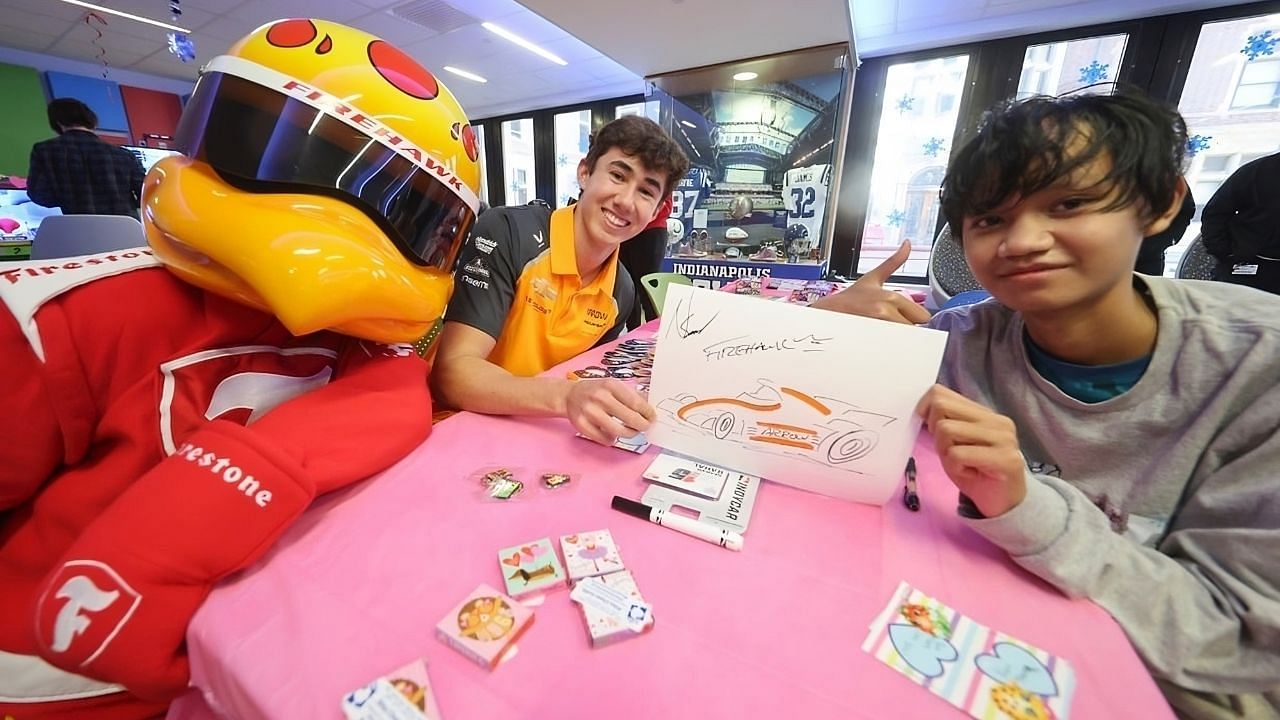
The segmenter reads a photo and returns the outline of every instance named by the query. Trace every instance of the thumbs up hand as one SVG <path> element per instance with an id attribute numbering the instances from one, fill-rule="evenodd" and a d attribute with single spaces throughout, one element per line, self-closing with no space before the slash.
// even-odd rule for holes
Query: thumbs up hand
<path id="1" fill-rule="evenodd" d="M 817 300 L 810 307 L 908 324 L 920 324 L 928 322 L 931 316 L 927 310 L 902 294 L 882 287 L 888 279 L 908 259 L 911 248 L 909 241 L 904 241 L 896 252 L 876 267 L 866 273 L 847 289 Z"/>

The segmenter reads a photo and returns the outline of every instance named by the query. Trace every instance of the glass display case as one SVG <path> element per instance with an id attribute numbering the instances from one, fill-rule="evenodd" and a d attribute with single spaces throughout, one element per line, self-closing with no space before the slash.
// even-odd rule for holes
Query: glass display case
<path id="1" fill-rule="evenodd" d="M 826 274 L 853 72 L 847 45 L 834 45 L 647 78 L 650 102 L 658 102 L 660 121 L 689 157 L 692 168 L 673 191 L 673 208 L 668 222 L 669 242 L 661 270 L 685 274 L 700 286 L 715 287 L 738 278 L 759 276 L 816 280 Z"/>

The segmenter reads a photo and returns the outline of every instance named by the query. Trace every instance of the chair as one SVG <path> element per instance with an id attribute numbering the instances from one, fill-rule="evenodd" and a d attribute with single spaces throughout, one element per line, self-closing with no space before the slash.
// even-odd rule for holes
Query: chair
<path id="1" fill-rule="evenodd" d="M 1213 279 L 1219 261 L 1207 252 L 1203 242 L 1202 236 L 1198 234 L 1188 247 L 1179 260 L 1176 271 L 1176 277 L 1182 279 L 1194 279 L 1209 280 Z"/>
<path id="2" fill-rule="evenodd" d="M 119 215 L 54 215 L 43 219 L 32 241 L 31 260 L 39 260 L 75 256 L 142 246 L 146 244 L 142 223 L 134 217 Z"/>
<path id="3" fill-rule="evenodd" d="M 932 305 L 935 309 L 943 307 L 954 296 L 970 291 L 982 289 L 968 265 L 962 249 L 953 236 L 948 225 L 943 226 L 931 248 L 928 269 L 928 278 Z"/>
<path id="4" fill-rule="evenodd" d="M 682 274 L 671 272 L 658 272 L 644 275 L 641 279 L 641 283 L 660 316 L 668 287 L 673 284 L 680 285 L 693 285 L 692 279 Z"/>

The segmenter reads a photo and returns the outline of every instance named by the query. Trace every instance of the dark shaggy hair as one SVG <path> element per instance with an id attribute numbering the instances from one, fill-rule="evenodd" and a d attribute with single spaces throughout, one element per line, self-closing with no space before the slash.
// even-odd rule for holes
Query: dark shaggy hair
<path id="1" fill-rule="evenodd" d="M 1050 186 L 1097 159 L 1109 160 L 1111 167 L 1097 187 L 1118 192 L 1103 212 L 1117 211 L 1140 201 L 1146 214 L 1157 216 L 1170 206 L 1183 171 L 1187 145 L 1186 125 L 1181 115 L 1138 92 L 1125 89 L 1114 95 L 1083 94 L 1056 98 L 1038 97 L 1005 103 L 985 113 L 975 135 L 963 144 L 952 159 L 941 188 L 942 210 L 955 238 L 963 237 L 963 217 L 986 214 L 1014 196 L 1026 197 Z"/>
<path id="2" fill-rule="evenodd" d="M 61 134 L 65 127 L 79 126 L 94 130 L 97 126 L 98 119 L 95 113 L 82 101 L 72 98 L 58 98 L 51 101 L 47 107 L 47 116 L 50 127 L 56 134 Z"/>
<path id="3" fill-rule="evenodd" d="M 686 155 L 664 130 L 656 123 L 644 117 L 631 115 L 617 119 L 607 124 L 595 134 L 585 159 L 589 172 L 594 172 L 597 160 L 611 149 L 615 147 L 628 155 L 637 156 L 647 169 L 666 175 L 667 181 L 664 186 L 664 192 L 669 193 L 688 171 L 689 161 Z"/>

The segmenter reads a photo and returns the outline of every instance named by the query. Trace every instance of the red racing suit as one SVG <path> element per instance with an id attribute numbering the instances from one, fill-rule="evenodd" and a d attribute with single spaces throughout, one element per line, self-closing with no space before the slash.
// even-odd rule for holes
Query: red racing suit
<path id="1" fill-rule="evenodd" d="M 261 556 L 317 495 L 369 477 L 408 453 L 428 436 L 431 415 L 426 364 L 407 346 L 385 346 L 325 331 L 295 338 L 274 317 L 184 283 L 140 249 L 0 267 L 0 498 L 0 716 L 121 718 L 154 715 L 185 688 L 189 676 L 183 641 L 188 621 L 216 581 Z"/>

